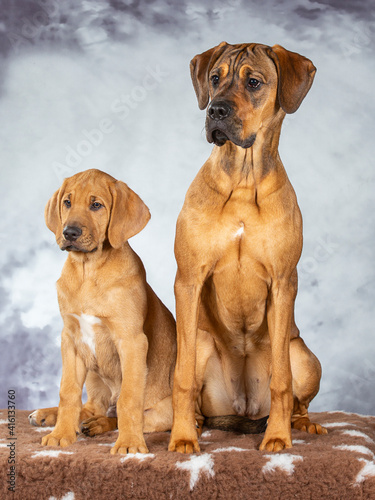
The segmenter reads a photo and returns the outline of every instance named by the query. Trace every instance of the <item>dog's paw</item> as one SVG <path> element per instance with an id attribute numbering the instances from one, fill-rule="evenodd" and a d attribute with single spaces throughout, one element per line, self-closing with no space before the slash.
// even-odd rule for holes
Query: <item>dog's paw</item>
<path id="1" fill-rule="evenodd" d="M 198 442 L 198 440 L 184 440 L 182 439 L 176 442 L 170 442 L 168 449 L 170 451 L 175 451 L 179 453 L 186 454 L 191 454 L 195 452 L 197 453 L 200 452 L 200 448 Z"/>
<path id="2" fill-rule="evenodd" d="M 266 431 L 265 435 L 260 445 L 259 449 L 262 451 L 277 452 L 282 450 L 287 449 L 292 447 L 292 441 L 291 428 L 290 421 L 286 420 L 285 421 L 271 420 L 271 414 L 268 420 Z"/>
<path id="3" fill-rule="evenodd" d="M 36 426 L 48 427 L 52 427 L 56 425 L 58 408 L 49 408 L 36 410 L 29 415 L 28 418 L 30 424 Z"/>
<path id="4" fill-rule="evenodd" d="M 292 442 L 286 439 L 276 438 L 272 438 L 270 439 L 264 439 L 261 444 L 259 448 L 262 451 L 278 452 L 287 448 L 292 448 Z"/>
<path id="5" fill-rule="evenodd" d="M 292 428 L 295 429 L 307 432 L 313 434 L 320 434 L 320 435 L 329 433 L 328 432 L 328 430 L 324 427 L 319 424 L 311 422 L 309 418 L 307 417 L 302 417 L 292 422 Z"/>
<path id="6" fill-rule="evenodd" d="M 117 427 L 117 418 L 111 418 L 104 416 L 94 416 L 82 422 L 80 428 L 81 432 L 86 435 L 92 437 L 96 435 L 102 434 L 116 429 Z"/>
<path id="7" fill-rule="evenodd" d="M 129 453 L 133 454 L 138 453 L 148 453 L 148 449 L 144 440 L 143 436 L 128 435 L 130 436 L 119 436 L 115 444 L 110 451 L 111 454 L 127 454 Z"/>
<path id="8" fill-rule="evenodd" d="M 54 431 L 47 435 L 42 438 L 42 446 L 55 446 L 66 447 L 72 444 L 76 441 L 77 437 L 76 438 L 76 433 L 62 433 Z"/>
<path id="9" fill-rule="evenodd" d="M 284 428 L 280 426 L 273 427 L 268 424 L 265 435 L 259 449 L 263 451 L 276 452 L 292 447 L 291 428 L 289 427 Z"/>
<path id="10" fill-rule="evenodd" d="M 172 431 L 172 432 L 168 448 L 169 451 L 174 451 L 180 453 L 187 454 L 191 454 L 195 452 L 199 453 L 200 449 L 198 442 L 198 433 L 196 432 L 190 436 L 184 436 Z"/>

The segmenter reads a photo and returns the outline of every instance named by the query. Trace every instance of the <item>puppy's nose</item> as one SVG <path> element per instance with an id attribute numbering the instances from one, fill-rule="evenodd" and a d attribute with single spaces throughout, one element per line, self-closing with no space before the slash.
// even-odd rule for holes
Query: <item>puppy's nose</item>
<path id="1" fill-rule="evenodd" d="M 64 238 L 69 241 L 73 241 L 77 240 L 82 233 L 82 230 L 79 228 L 75 226 L 66 226 L 63 231 Z"/>
<path id="2" fill-rule="evenodd" d="M 218 102 L 214 102 L 209 106 L 208 113 L 209 117 L 214 120 L 216 121 L 225 119 L 230 113 L 231 112 L 231 108 L 227 102 L 223 101 L 216 101 Z"/>

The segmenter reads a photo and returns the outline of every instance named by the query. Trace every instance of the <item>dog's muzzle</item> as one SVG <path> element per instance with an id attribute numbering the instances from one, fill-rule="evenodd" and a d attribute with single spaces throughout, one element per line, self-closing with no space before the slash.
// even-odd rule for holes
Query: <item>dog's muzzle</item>
<path id="1" fill-rule="evenodd" d="M 210 105 L 207 111 L 207 120 L 206 124 L 207 132 L 207 140 L 210 142 L 214 142 L 216 146 L 221 146 L 228 140 L 229 140 L 228 136 L 225 132 L 227 125 L 225 119 L 231 115 L 232 109 L 230 105 L 225 101 L 213 101 Z"/>
<path id="2" fill-rule="evenodd" d="M 79 246 L 75 244 L 76 240 L 82 235 L 82 231 L 79 227 L 75 226 L 67 226 L 63 229 L 63 233 L 64 241 L 61 247 L 61 250 L 74 251 L 80 251 L 80 250 Z"/>
<path id="3" fill-rule="evenodd" d="M 226 101 L 222 100 L 212 101 L 207 110 L 206 129 L 206 135 L 208 142 L 213 143 L 218 146 L 222 146 L 228 140 L 243 148 L 249 148 L 254 144 L 256 136 L 255 133 L 245 140 L 241 140 L 239 137 L 242 127 L 241 123 L 234 115 L 233 107 Z"/>
<path id="4" fill-rule="evenodd" d="M 211 119 L 215 121 L 219 121 L 223 120 L 229 116 L 231 115 L 232 109 L 230 105 L 225 101 L 215 101 L 210 104 L 210 105 L 208 109 L 208 115 Z"/>
<path id="5" fill-rule="evenodd" d="M 75 241 L 82 235 L 82 231 L 79 227 L 75 226 L 66 226 L 63 231 L 63 235 L 65 239 L 71 242 Z"/>
<path id="6" fill-rule="evenodd" d="M 63 243 L 61 247 L 60 246 L 61 250 L 80 252 L 87 253 L 91 253 L 97 250 L 97 247 L 91 250 L 86 249 L 81 247 L 81 246 L 77 241 L 82 234 L 82 230 L 76 226 L 66 226 L 63 231 L 63 235 L 64 239 Z"/>

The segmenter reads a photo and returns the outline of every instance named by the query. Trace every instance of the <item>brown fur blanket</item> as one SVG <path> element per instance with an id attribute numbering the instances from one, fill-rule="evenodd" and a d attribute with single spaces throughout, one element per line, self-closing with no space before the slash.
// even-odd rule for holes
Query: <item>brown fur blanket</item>
<path id="1" fill-rule="evenodd" d="M 116 438 L 117 431 L 93 438 L 80 436 L 74 445 L 64 449 L 41 447 L 40 440 L 50 429 L 33 427 L 27 422 L 28 411 L 17 411 L 14 426 L 8 427 L 8 411 L 1 410 L 0 418 L 0 499 L 35 500 L 158 499 L 273 499 L 351 499 L 375 499 L 375 417 L 338 412 L 312 414 L 314 420 L 328 428 L 328 435 L 318 436 L 292 430 L 294 448 L 275 454 L 258 451 L 262 435 L 238 435 L 217 430 L 205 430 L 200 440 L 201 453 L 189 456 L 167 452 L 169 433 L 156 433 L 145 436 L 150 453 L 146 455 L 111 456 L 109 451 Z"/>

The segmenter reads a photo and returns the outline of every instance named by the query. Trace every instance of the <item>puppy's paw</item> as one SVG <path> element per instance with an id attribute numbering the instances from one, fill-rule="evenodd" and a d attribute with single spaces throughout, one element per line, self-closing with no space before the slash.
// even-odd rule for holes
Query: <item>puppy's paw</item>
<path id="1" fill-rule="evenodd" d="M 48 408 L 36 410 L 28 416 L 29 422 L 32 425 L 36 426 L 49 427 L 56 426 L 58 407 L 53 408 Z"/>
<path id="2" fill-rule="evenodd" d="M 76 433 L 64 433 L 58 432 L 55 430 L 49 434 L 43 437 L 41 444 L 44 446 L 55 446 L 66 447 L 72 444 L 76 441 L 77 437 L 76 438 Z"/>
<path id="3" fill-rule="evenodd" d="M 95 416 L 88 419 L 82 422 L 80 428 L 81 432 L 86 435 L 91 437 L 105 433 L 117 429 L 117 418 L 111 418 L 104 416 L 98 415 L 100 416 Z"/>
<path id="4" fill-rule="evenodd" d="M 120 436 L 113 447 L 110 451 L 111 454 L 117 454 L 115 453 L 124 454 L 133 453 L 131 454 L 140 453 L 148 453 L 148 449 L 144 440 L 143 436 L 129 435 L 128 436 Z"/>

